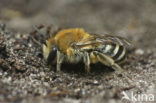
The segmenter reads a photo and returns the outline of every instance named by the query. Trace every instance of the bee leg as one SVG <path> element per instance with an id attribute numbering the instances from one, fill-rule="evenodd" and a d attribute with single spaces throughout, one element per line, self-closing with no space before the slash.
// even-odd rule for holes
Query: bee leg
<path id="1" fill-rule="evenodd" d="M 90 71 L 90 60 L 88 52 L 87 54 L 86 52 L 83 58 L 84 63 L 85 65 L 85 69 L 88 74 Z"/>
<path id="2" fill-rule="evenodd" d="M 61 65 L 64 59 L 64 55 L 58 51 L 57 52 L 57 65 L 56 70 L 57 72 L 61 71 Z"/>
<path id="3" fill-rule="evenodd" d="M 129 78 L 127 73 L 123 73 L 124 71 L 119 65 L 115 63 L 113 59 L 101 53 L 97 52 L 93 51 L 95 52 L 92 52 L 95 57 L 97 57 L 98 61 L 102 63 L 107 66 L 111 66 L 115 71 L 117 75 L 120 74 L 126 79 L 130 86 L 130 87 L 134 87 L 135 85 L 131 79 Z"/>
<path id="4" fill-rule="evenodd" d="M 100 62 L 107 66 L 109 66 L 113 68 L 117 74 L 121 74 L 123 71 L 123 70 L 119 65 L 115 63 L 113 59 L 101 53 L 97 52 L 93 51 L 95 52 L 92 52 L 93 54 L 98 60 Z"/>

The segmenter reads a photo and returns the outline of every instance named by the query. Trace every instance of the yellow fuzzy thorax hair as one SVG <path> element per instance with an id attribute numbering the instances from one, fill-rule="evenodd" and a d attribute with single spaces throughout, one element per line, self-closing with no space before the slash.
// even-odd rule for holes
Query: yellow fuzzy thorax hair
<path id="1" fill-rule="evenodd" d="M 47 40 L 46 41 L 46 45 L 43 45 L 43 54 L 45 59 L 47 59 L 50 52 L 51 46 L 53 42 L 56 46 L 57 46 L 58 50 L 66 54 L 67 54 L 67 50 L 71 47 L 71 43 L 79 41 L 79 40 L 88 36 L 90 35 L 83 30 L 84 29 L 76 28 L 72 28 L 70 29 L 64 29 L 60 31 L 55 35 L 57 36 L 51 37 Z"/>
<path id="2" fill-rule="evenodd" d="M 56 34 L 55 38 L 54 38 L 56 46 L 57 46 L 60 51 L 66 53 L 66 51 L 69 47 L 70 49 L 71 43 L 76 42 L 81 39 L 89 35 L 88 33 L 87 35 L 86 31 L 85 33 L 83 29 L 76 28 L 74 29 L 66 29 L 62 30 Z"/>

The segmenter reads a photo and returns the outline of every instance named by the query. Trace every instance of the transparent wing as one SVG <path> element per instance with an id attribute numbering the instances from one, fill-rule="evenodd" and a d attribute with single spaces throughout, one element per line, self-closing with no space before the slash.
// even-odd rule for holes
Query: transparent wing
<path id="1" fill-rule="evenodd" d="M 131 46 L 131 42 L 125 38 L 118 36 L 114 36 L 106 34 L 104 37 L 110 40 L 114 43 L 117 43 L 122 46 L 129 47 Z"/>
<path id="2" fill-rule="evenodd" d="M 106 35 L 92 34 L 91 35 L 83 39 L 82 39 L 79 41 L 73 44 L 75 46 L 73 47 L 80 48 L 92 46 L 93 47 L 98 45 L 107 44 L 118 44 L 127 48 L 129 48 L 131 45 L 131 43 L 126 39 L 118 36 Z"/>

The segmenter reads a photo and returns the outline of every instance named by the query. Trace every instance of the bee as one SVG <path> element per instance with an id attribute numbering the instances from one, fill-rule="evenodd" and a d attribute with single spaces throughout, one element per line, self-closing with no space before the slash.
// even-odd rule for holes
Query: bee
<path id="1" fill-rule="evenodd" d="M 85 65 L 85 69 L 88 74 L 90 71 L 90 64 L 92 63 L 94 64 L 99 62 L 105 65 L 106 66 L 110 67 L 116 71 L 118 73 L 122 73 L 123 71 L 123 69 L 118 65 L 123 61 L 124 61 L 126 57 L 126 53 L 130 45 L 131 45 L 129 41 L 124 38 L 117 36 L 105 35 L 93 34 L 85 32 L 83 29 L 79 28 L 72 28 L 68 29 L 64 29 L 57 32 L 55 36 L 50 36 L 50 38 L 45 42 L 47 43 L 43 44 L 43 53 L 44 59 L 46 59 L 49 65 L 50 64 L 56 64 L 56 70 L 60 72 L 62 63 L 66 62 L 71 63 L 76 63 L 83 62 Z"/>

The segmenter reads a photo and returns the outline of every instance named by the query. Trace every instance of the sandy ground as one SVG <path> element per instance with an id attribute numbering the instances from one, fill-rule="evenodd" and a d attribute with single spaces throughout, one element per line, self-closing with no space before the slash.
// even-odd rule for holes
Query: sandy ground
<path id="1" fill-rule="evenodd" d="M 155 49 L 156 41 L 156 12 L 155 14 L 156 6 L 156 0 L 105 0 L 67 0 L 69 1 L 61 0 L 47 0 L 46 2 L 42 0 L 13 0 L 15 1 L 7 0 L 0 0 L 0 89 L 0 102 L 5 103 L 56 103 L 117 103 L 134 102 L 131 98 L 132 94 L 139 96 L 143 94 L 150 95 L 150 94 L 154 96 L 154 100 L 156 103 L 156 47 Z M 43 59 L 41 46 L 32 40 L 32 36 L 39 42 L 42 43 L 48 35 L 32 35 L 29 33 L 34 29 L 33 25 L 44 24 L 45 26 L 52 25 L 52 31 L 54 31 L 58 28 L 61 27 L 65 28 L 76 27 L 84 28 L 87 32 L 102 34 L 109 33 L 109 34 L 121 36 L 127 38 L 132 41 L 133 47 L 132 52 L 128 54 L 128 62 L 122 65 L 129 78 L 133 81 L 134 87 L 131 86 L 127 79 L 116 75 L 112 69 L 99 64 L 91 66 L 91 74 L 86 74 L 84 71 L 83 65 L 79 65 L 64 64 L 61 72 L 59 73 L 55 72 L 55 68 L 49 67 Z M 123 91 L 128 95 L 131 100 L 126 100 L 121 101 Z M 149 103 L 150 101 L 149 97 L 144 101 L 144 103 Z M 41 32 L 45 33 L 45 27 Z"/>

